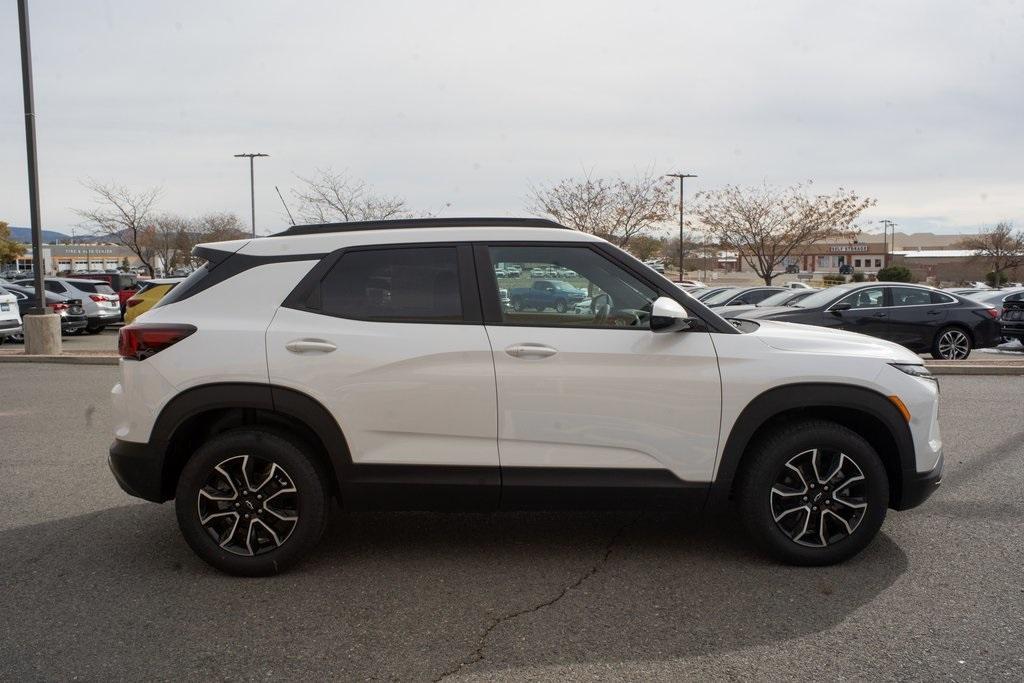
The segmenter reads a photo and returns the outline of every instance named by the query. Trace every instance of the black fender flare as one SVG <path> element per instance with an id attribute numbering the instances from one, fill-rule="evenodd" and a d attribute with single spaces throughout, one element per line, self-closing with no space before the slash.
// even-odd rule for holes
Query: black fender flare
<path id="1" fill-rule="evenodd" d="M 769 389 L 750 401 L 734 423 L 726 441 L 708 500 L 708 507 L 719 507 L 727 505 L 740 464 L 754 434 L 772 419 L 790 411 L 843 409 L 867 415 L 881 423 L 888 431 L 895 445 L 896 454 L 879 453 L 882 458 L 895 455 L 904 479 L 908 473 L 916 472 L 915 450 L 909 427 L 900 412 L 886 396 L 867 388 L 850 385 L 821 383 L 796 383 Z M 902 493 L 895 490 L 897 502 Z"/>
<path id="2" fill-rule="evenodd" d="M 155 421 L 149 441 L 151 446 L 164 458 L 179 428 L 190 418 L 205 412 L 220 409 L 256 409 L 278 414 L 302 423 L 321 441 L 328 458 L 338 485 L 352 466 L 352 461 L 347 442 L 337 421 L 320 402 L 299 391 L 269 384 L 237 382 L 200 385 L 183 391 L 166 404 Z"/>

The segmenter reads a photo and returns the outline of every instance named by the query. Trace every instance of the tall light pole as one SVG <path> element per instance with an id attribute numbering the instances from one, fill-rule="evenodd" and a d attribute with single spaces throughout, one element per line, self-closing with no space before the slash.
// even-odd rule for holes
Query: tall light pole
<path id="1" fill-rule="evenodd" d="M 681 282 L 683 273 L 683 256 L 684 248 L 683 244 L 684 238 L 684 178 L 695 178 L 699 176 L 693 174 L 675 173 L 673 174 L 666 174 L 666 177 L 673 177 L 679 179 L 680 190 L 679 207 L 679 273 L 678 278 Z"/>
<path id="2" fill-rule="evenodd" d="M 38 313 L 45 313 L 44 264 L 42 241 L 36 144 L 34 97 L 29 24 L 27 0 L 18 0 L 18 6 L 25 121 L 31 234 L 33 251 L 33 270 L 35 289 L 38 302 Z"/>
<path id="3" fill-rule="evenodd" d="M 887 267 L 890 265 L 890 257 L 891 251 L 889 247 L 889 231 L 892 230 L 892 246 L 894 251 L 895 243 L 895 228 L 896 224 L 892 221 L 888 219 L 884 219 L 879 222 L 883 223 L 884 247 L 885 258 L 884 261 L 884 266 Z"/>
<path id="4" fill-rule="evenodd" d="M 252 237 L 256 238 L 255 223 L 255 207 L 254 184 L 254 158 L 259 157 L 268 157 L 268 154 L 260 153 L 243 153 L 234 155 L 237 158 L 247 157 L 250 162 L 250 174 L 251 196 L 251 223 Z"/>

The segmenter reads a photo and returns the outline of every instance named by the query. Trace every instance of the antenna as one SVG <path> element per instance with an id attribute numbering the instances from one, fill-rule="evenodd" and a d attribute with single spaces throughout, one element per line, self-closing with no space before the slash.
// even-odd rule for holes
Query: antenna
<path id="1" fill-rule="evenodd" d="M 275 189 L 289 217 L 291 226 L 295 226 L 295 222 L 290 211 L 288 206 L 283 197 L 278 187 L 275 184 Z"/>

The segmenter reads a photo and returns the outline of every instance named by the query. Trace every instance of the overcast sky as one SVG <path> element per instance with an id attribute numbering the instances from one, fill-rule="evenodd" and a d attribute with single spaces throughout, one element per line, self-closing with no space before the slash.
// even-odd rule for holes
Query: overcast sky
<path id="1" fill-rule="evenodd" d="M 845 186 L 879 199 L 867 220 L 892 218 L 905 230 L 972 231 L 1005 218 L 1024 224 L 1024 0 L 820 3 L 816 2 L 557 1 L 463 2 L 316 1 L 176 2 L 30 0 L 44 228 L 65 230 L 78 222 L 72 208 L 89 206 L 90 196 L 78 183 L 85 178 L 164 188 L 161 209 L 189 214 L 229 209 L 249 221 L 248 163 L 231 155 L 251 151 L 272 155 L 256 162 L 257 225 L 261 232 L 286 226 L 274 184 L 286 193 L 299 175 L 327 165 L 365 179 L 379 191 L 403 196 L 413 208 L 453 215 L 522 215 L 528 186 L 592 171 L 595 175 L 629 175 L 644 169 L 698 173 L 686 193 L 733 183 L 788 184 L 812 177 L 818 190 Z M 16 2 L 0 2 L 0 220 L 29 225 Z"/>

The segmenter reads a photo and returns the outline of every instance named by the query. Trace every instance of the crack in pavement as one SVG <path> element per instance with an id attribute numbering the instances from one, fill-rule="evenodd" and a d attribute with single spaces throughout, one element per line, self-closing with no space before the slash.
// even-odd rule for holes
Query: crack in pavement
<path id="1" fill-rule="evenodd" d="M 484 651 L 487 646 L 487 641 L 494 630 L 501 625 L 524 615 L 537 612 L 547 608 L 559 602 L 571 591 L 577 588 L 594 575 L 605 565 L 619 540 L 625 532 L 642 518 L 644 513 L 642 512 L 619 527 L 606 544 L 604 552 L 594 564 L 574 581 L 563 588 L 555 597 L 518 611 L 507 614 L 494 619 L 480 636 L 477 647 L 454 666 L 433 679 L 433 683 L 438 683 L 459 673 L 464 669 L 485 659 Z"/>

